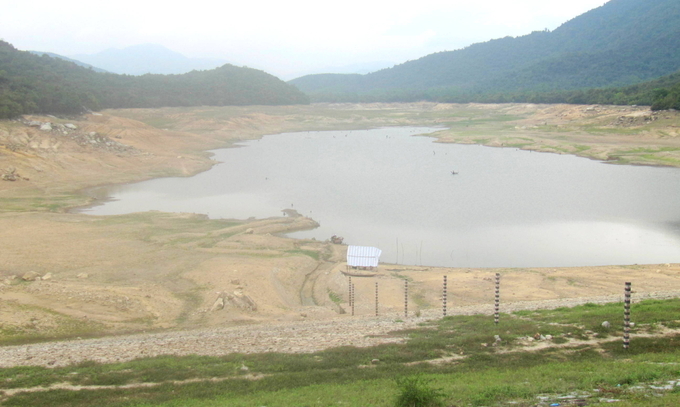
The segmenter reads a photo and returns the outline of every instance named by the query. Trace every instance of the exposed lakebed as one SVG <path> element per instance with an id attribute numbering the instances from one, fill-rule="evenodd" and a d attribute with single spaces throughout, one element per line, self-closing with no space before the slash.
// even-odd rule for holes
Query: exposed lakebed
<path id="1" fill-rule="evenodd" d="M 413 137 L 439 129 L 402 127 L 366 130 L 287 133 L 241 143 L 241 147 L 212 151 L 220 164 L 191 178 L 163 178 L 134 184 L 105 187 L 95 191 L 98 197 L 109 197 L 109 202 L 82 211 L 101 216 L 151 210 L 204 213 L 213 218 L 239 218 L 280 216 L 283 209 L 293 209 L 320 222 L 320 228 L 294 233 L 293 237 L 325 240 L 334 234 L 343 236 L 348 244 L 375 246 L 383 250 L 382 262 L 455 267 L 537 267 L 680 262 L 680 169 L 613 165 L 572 156 L 531 152 L 517 149 L 435 143 L 431 137 Z"/>

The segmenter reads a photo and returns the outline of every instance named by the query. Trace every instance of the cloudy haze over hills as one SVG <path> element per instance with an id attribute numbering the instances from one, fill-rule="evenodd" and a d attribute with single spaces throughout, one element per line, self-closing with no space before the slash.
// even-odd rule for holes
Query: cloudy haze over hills
<path id="1" fill-rule="evenodd" d="M 180 74 L 196 70 L 202 70 L 213 69 L 229 62 L 225 60 L 204 58 L 189 58 L 179 53 L 170 50 L 160 45 L 152 44 L 142 44 L 119 49 L 108 49 L 98 53 L 89 55 L 83 54 L 68 56 L 71 58 L 105 70 L 113 73 L 135 75 L 142 75 L 147 73 L 162 74 Z"/>
<path id="2" fill-rule="evenodd" d="M 340 3 L 322 3 L 315 1 L 264 2 L 260 0 L 219 4 L 202 0 L 184 3 L 126 1 L 88 3 L 80 1 L 65 0 L 60 1 L 3 2 L 3 12 L 0 16 L 0 37 L 22 50 L 36 50 L 68 56 L 92 55 L 111 49 L 121 49 L 142 44 L 157 44 L 186 57 L 219 60 L 264 70 L 285 79 L 356 64 L 373 64 L 377 61 L 405 62 L 434 52 L 458 49 L 474 43 L 502 37 L 523 35 L 535 30 L 554 29 L 566 21 L 603 4 L 605 0 L 574 0 L 570 1 L 520 0 L 509 2 L 501 0 L 457 1 L 425 0 L 399 7 L 394 2 L 369 0 L 350 0 Z"/>

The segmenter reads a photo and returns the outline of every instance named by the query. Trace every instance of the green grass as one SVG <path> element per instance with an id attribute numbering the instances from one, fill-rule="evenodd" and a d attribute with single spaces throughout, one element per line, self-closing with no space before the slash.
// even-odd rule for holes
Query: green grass
<path id="1" fill-rule="evenodd" d="M 340 304 L 343 300 L 342 301 L 342 296 L 337 293 L 333 291 L 329 288 L 328 291 L 329 298 L 333 303 Z"/>
<path id="2" fill-rule="evenodd" d="M 36 315 L 42 315 L 42 319 L 50 319 L 50 328 L 46 329 L 29 323 L 19 326 L 0 324 L 0 346 L 23 344 L 58 340 L 77 337 L 94 337 L 104 331 L 104 326 L 99 323 L 75 318 L 55 311 L 48 308 L 25 304 L 18 304 L 9 302 L 2 305 L 4 312 L 10 313 L 19 311 L 24 312 L 29 312 L 34 311 Z"/>
<path id="3" fill-rule="evenodd" d="M 394 406 L 398 397 L 410 383 L 417 393 L 436 390 L 444 404 L 457 406 L 536 405 L 539 395 L 552 402 L 567 394 L 587 395 L 591 405 L 598 405 L 599 396 L 621 399 L 624 405 L 667 405 L 678 400 L 679 391 L 655 391 L 648 386 L 680 378 L 680 336 L 641 337 L 635 335 L 649 328 L 677 325 L 680 300 L 670 300 L 648 300 L 633 305 L 632 315 L 637 324 L 632 334 L 631 349 L 624 350 L 619 339 L 622 304 L 586 304 L 578 307 L 502 314 L 500 324 L 495 325 L 491 316 L 480 315 L 447 317 L 395 335 L 409 337 L 407 343 L 382 345 L 369 348 L 340 347 L 309 354 L 233 354 L 221 357 L 160 357 L 107 365 L 89 362 L 62 368 L 19 367 L 0 370 L 0 389 L 46 386 L 66 381 L 74 385 L 101 386 L 154 383 L 153 387 L 101 389 L 76 391 L 58 390 L 18 394 L 4 399 L 3 405 L 20 406 L 44 405 L 69 406 L 105 405 L 118 406 Z M 532 350 L 524 348 L 525 338 L 537 333 L 554 335 L 554 342 L 564 346 L 575 340 L 611 336 L 608 341 L 597 343 L 574 342 L 571 346 Z M 490 346 L 497 334 L 503 339 L 498 347 Z M 607 332 L 600 326 L 605 319 L 613 323 Z"/>
<path id="4" fill-rule="evenodd" d="M 320 256 L 321 256 L 319 252 L 314 250 L 296 249 L 292 250 L 286 250 L 286 254 L 287 253 L 294 255 L 301 255 L 310 257 L 315 260 L 320 260 Z"/>

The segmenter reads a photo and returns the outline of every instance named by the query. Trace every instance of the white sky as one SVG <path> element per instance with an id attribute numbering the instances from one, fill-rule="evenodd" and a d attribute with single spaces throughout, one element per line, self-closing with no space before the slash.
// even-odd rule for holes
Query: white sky
<path id="1" fill-rule="evenodd" d="M 568 20 L 604 4 L 605 0 L 419 0 L 405 2 L 378 0 L 347 0 L 336 2 L 312 0 L 265 1 L 261 0 L 220 1 L 144 1 L 0 0 L 0 37 L 19 49 L 54 52 L 62 55 L 91 54 L 110 48 L 122 48 L 133 45 L 155 43 L 190 57 L 206 57 L 223 59 L 235 64 L 257 68 L 287 79 L 328 68 L 378 61 L 400 63 L 440 51 L 458 49 L 474 43 L 507 36 L 517 36 L 547 28 L 552 30 Z"/>

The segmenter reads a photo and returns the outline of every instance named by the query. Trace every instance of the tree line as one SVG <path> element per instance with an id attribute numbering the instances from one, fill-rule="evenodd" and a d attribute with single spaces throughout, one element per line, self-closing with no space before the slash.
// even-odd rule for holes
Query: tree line
<path id="1" fill-rule="evenodd" d="M 163 75 L 151 74 L 136 76 L 96 72 L 73 63 L 45 55 L 39 56 L 28 52 L 16 50 L 12 45 L 0 40 L 0 118 L 9 118 L 24 114 L 73 114 L 110 108 L 152 108 L 168 106 L 280 105 L 309 103 L 309 98 L 294 86 L 262 71 L 228 64 L 212 70 L 194 71 L 179 75 Z"/>

